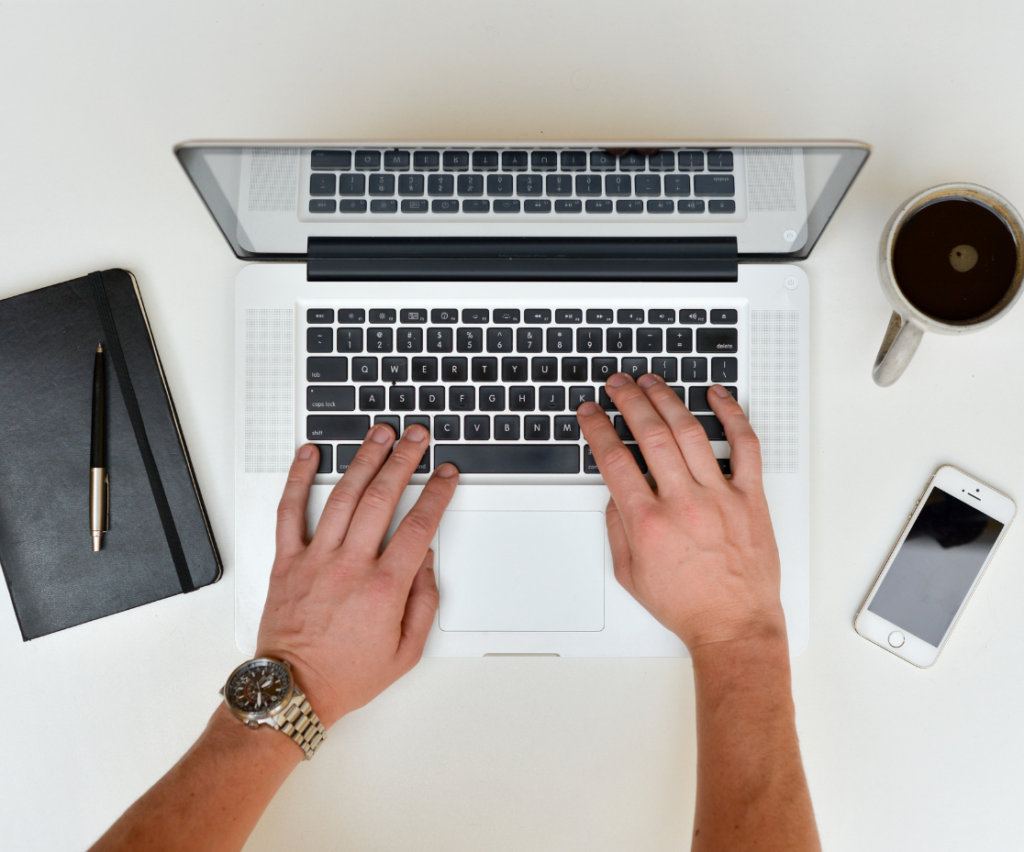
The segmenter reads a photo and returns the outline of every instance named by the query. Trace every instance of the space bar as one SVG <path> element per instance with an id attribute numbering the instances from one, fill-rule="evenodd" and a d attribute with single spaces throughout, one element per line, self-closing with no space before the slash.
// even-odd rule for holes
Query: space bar
<path id="1" fill-rule="evenodd" d="M 528 474 L 551 473 L 580 473 L 579 445 L 457 445 L 437 444 L 434 451 L 435 467 L 447 462 L 454 464 L 461 473 L 509 473 Z"/>

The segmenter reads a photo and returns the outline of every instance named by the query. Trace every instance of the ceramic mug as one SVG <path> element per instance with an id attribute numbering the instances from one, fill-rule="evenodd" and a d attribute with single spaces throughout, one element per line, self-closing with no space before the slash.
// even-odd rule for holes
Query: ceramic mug
<path id="1" fill-rule="evenodd" d="M 905 370 L 926 332 L 957 335 L 979 331 L 993 324 L 1008 312 L 1024 291 L 1024 222 L 1010 203 L 997 193 L 978 185 L 963 183 L 951 183 L 930 188 L 908 199 L 891 217 L 883 233 L 879 250 L 879 273 L 882 289 L 893 310 L 872 374 L 875 382 L 882 387 L 892 385 Z M 977 315 L 964 318 L 950 319 L 927 312 L 909 298 L 897 279 L 896 268 L 906 260 L 893 264 L 901 231 L 921 210 L 950 200 L 970 202 L 981 206 L 1002 221 L 1015 247 L 1015 263 L 1004 255 L 1003 264 L 1010 283 L 998 301 Z M 943 231 L 926 249 L 932 255 L 926 261 L 941 263 L 945 290 L 950 291 L 961 272 L 963 287 L 970 288 L 992 253 L 983 247 L 981 256 L 966 236 L 962 243 Z M 922 233 L 921 219 L 914 227 L 914 240 L 927 242 L 929 233 Z M 916 302 L 923 302 L 918 291 Z M 908 289 L 909 274 L 903 288 Z M 914 284 L 920 291 L 921 281 Z M 950 268 L 945 269 L 947 258 Z"/>

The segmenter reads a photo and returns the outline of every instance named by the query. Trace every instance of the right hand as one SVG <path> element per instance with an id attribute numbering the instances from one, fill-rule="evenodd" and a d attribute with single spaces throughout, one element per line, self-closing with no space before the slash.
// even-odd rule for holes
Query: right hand
<path id="1" fill-rule="evenodd" d="M 780 561 L 762 483 L 760 444 L 739 404 L 718 384 L 709 389 L 707 399 L 724 428 L 732 450 L 732 480 L 724 478 L 703 428 L 662 378 L 648 373 L 636 382 L 621 372 L 609 378 L 606 389 L 638 442 L 656 485 L 652 489 L 600 406 L 589 401 L 577 411 L 581 428 L 611 494 L 606 516 L 616 579 L 660 622 L 679 636 L 691 651 L 711 644 L 786 636 L 780 596 Z"/>

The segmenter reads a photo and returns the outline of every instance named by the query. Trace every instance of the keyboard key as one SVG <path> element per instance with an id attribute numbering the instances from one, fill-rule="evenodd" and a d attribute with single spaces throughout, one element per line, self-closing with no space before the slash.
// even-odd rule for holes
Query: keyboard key
<path id="1" fill-rule="evenodd" d="M 701 387 L 691 387 L 689 393 L 689 408 L 691 412 L 708 411 L 712 410 L 707 400 L 707 393 L 710 387 L 705 386 Z M 737 397 L 737 389 L 735 386 L 725 387 L 732 395 L 735 400 Z"/>
<path id="2" fill-rule="evenodd" d="M 464 382 L 468 380 L 468 360 L 464 357 L 447 357 L 442 359 L 441 364 L 441 380 L 447 382 Z"/>
<path id="3" fill-rule="evenodd" d="M 408 381 L 408 360 L 404 357 L 396 357 L 392 358 L 383 358 L 381 365 L 381 375 L 383 381 L 396 382 L 403 382 Z"/>
<path id="4" fill-rule="evenodd" d="M 412 380 L 416 382 L 432 382 L 437 381 L 438 373 L 438 360 L 434 357 L 421 357 L 412 359 Z"/>
<path id="5" fill-rule="evenodd" d="M 384 169 L 390 171 L 404 171 L 409 169 L 410 163 L 410 154 L 408 151 L 396 150 L 389 150 L 384 152 Z"/>
<path id="6" fill-rule="evenodd" d="M 531 386 L 514 386 L 509 388 L 509 410 L 516 411 L 531 411 L 535 410 L 535 388 Z"/>
<path id="7" fill-rule="evenodd" d="M 582 322 L 582 310 L 578 309 L 558 309 L 555 313 L 555 322 L 558 324 L 578 324 Z"/>
<path id="8" fill-rule="evenodd" d="M 621 364 L 621 371 L 625 373 L 635 380 L 648 372 L 648 361 L 646 357 L 634 357 L 632 358 L 623 358 Z"/>
<path id="9" fill-rule="evenodd" d="M 676 382 L 678 379 L 678 366 L 677 359 L 673 357 L 667 358 L 652 358 L 651 372 L 662 377 L 668 383 Z"/>
<path id="10" fill-rule="evenodd" d="M 547 330 L 546 340 L 547 344 L 546 352 L 550 353 L 568 353 L 573 351 L 572 331 L 569 329 L 553 327 Z"/>
<path id="11" fill-rule="evenodd" d="M 398 210 L 398 201 L 391 199 L 375 199 L 370 201 L 370 209 L 371 213 L 396 213 Z"/>
<path id="12" fill-rule="evenodd" d="M 462 202 L 462 209 L 464 213 L 486 213 L 490 211 L 490 202 L 487 200 L 482 200 L 468 199 L 463 201 Z"/>
<path id="13" fill-rule="evenodd" d="M 458 192 L 460 196 L 482 196 L 484 189 L 484 176 L 479 174 L 462 174 L 457 177 Z"/>
<path id="14" fill-rule="evenodd" d="M 675 205 L 673 201 L 668 199 L 655 199 L 647 201 L 647 212 L 655 214 L 672 214 L 675 210 Z"/>
<path id="15" fill-rule="evenodd" d="M 311 156 L 311 167 L 315 170 L 320 169 L 347 170 L 351 168 L 351 152 L 340 150 L 313 150 Z"/>
<path id="16" fill-rule="evenodd" d="M 645 155 L 634 152 L 630 152 L 619 158 L 619 168 L 624 171 L 644 171 L 647 159 Z"/>
<path id="17" fill-rule="evenodd" d="M 577 199 L 565 200 L 567 199 L 560 199 L 555 201 L 555 213 L 582 213 L 582 202 Z"/>
<path id="18" fill-rule="evenodd" d="M 571 196 L 573 189 L 573 180 L 571 175 L 563 174 L 551 174 L 546 176 L 545 185 L 547 194 L 551 196 Z"/>
<path id="19" fill-rule="evenodd" d="M 575 474 L 580 472 L 580 461 L 578 445 L 558 445 L 533 446 L 525 445 L 504 446 L 492 445 L 448 445 L 435 448 L 435 466 L 448 462 L 454 464 L 461 473 L 506 473 L 541 474 L 550 473 Z M 507 436 L 499 435 L 496 423 L 496 439 L 509 440 Z"/>
<path id="20" fill-rule="evenodd" d="M 620 439 L 624 441 L 631 441 L 636 440 L 631 432 L 627 423 L 622 415 L 616 415 L 613 420 L 614 427 Z"/>
<path id="21" fill-rule="evenodd" d="M 443 153 L 443 165 L 445 170 L 452 171 L 464 171 L 469 168 L 470 158 L 468 151 L 447 151 Z"/>
<path id="22" fill-rule="evenodd" d="M 365 309 L 338 309 L 338 323 L 348 323 L 357 324 L 365 322 Z"/>
<path id="23" fill-rule="evenodd" d="M 674 309 L 650 309 L 647 313 L 647 322 L 653 325 L 666 325 L 674 323 L 676 314 Z"/>
<path id="24" fill-rule="evenodd" d="M 451 196 L 454 192 L 455 180 L 453 175 L 447 174 L 437 174 L 435 175 L 430 175 L 427 182 L 427 190 L 429 195 L 434 196 Z"/>
<path id="25" fill-rule="evenodd" d="M 306 333 L 307 343 L 307 352 L 314 353 L 329 353 L 333 351 L 333 333 L 331 328 L 321 327 L 308 328 Z"/>
<path id="26" fill-rule="evenodd" d="M 621 200 L 616 201 L 616 212 L 621 213 L 642 213 L 644 209 L 644 201 L 633 199 Z"/>
<path id="27" fill-rule="evenodd" d="M 589 445 L 584 445 L 584 472 L 590 474 L 600 474 L 599 470 Z M 627 444 L 626 446 L 631 452 L 641 472 L 646 474 L 648 470 L 646 462 L 642 455 L 639 446 L 635 444 Z"/>
<path id="28" fill-rule="evenodd" d="M 705 310 L 687 310 L 681 309 L 679 313 L 679 324 L 704 324 L 707 320 L 707 314 Z"/>
<path id="29" fill-rule="evenodd" d="M 710 312 L 710 320 L 711 324 L 736 324 L 738 321 L 738 311 L 735 309 L 715 309 Z"/>
<path id="30" fill-rule="evenodd" d="M 534 151 L 531 155 L 531 168 L 535 171 L 551 171 L 557 169 L 557 152 L 553 151 Z"/>
<path id="31" fill-rule="evenodd" d="M 449 410 L 454 411 L 471 411 L 475 410 L 475 388 L 472 386 L 453 386 L 449 388 Z"/>
<path id="32" fill-rule="evenodd" d="M 362 328 L 337 328 L 337 352 L 356 353 L 363 351 L 363 332 Z"/>
<path id="33" fill-rule="evenodd" d="M 498 169 L 498 151 L 475 151 L 472 155 L 472 161 L 473 169 L 479 171 L 490 171 Z"/>
<path id="34" fill-rule="evenodd" d="M 580 436 L 580 431 L 578 421 L 575 416 L 563 416 L 554 417 L 555 432 L 554 435 L 555 440 L 578 441 Z"/>
<path id="35" fill-rule="evenodd" d="M 685 382 L 707 382 L 707 358 L 681 358 L 681 380 Z"/>
<path id="36" fill-rule="evenodd" d="M 406 199 L 401 202 L 401 209 L 403 213 L 426 213 L 429 209 L 429 202 L 425 199 Z"/>
<path id="37" fill-rule="evenodd" d="M 418 151 L 414 153 L 413 162 L 414 168 L 419 171 L 434 171 L 439 168 L 440 160 L 440 156 L 438 151 Z"/>
<path id="38" fill-rule="evenodd" d="M 456 339 L 456 348 L 458 352 L 473 353 L 483 352 L 483 329 L 479 328 L 465 327 L 461 327 L 457 330 Z"/>
<path id="39" fill-rule="evenodd" d="M 393 411 L 411 411 L 415 410 L 415 389 L 410 386 L 393 386 L 389 388 L 389 409 Z"/>
<path id="40" fill-rule="evenodd" d="M 337 473 L 344 473 L 348 470 L 355 456 L 359 449 L 359 445 L 338 445 L 336 448 L 337 462 Z"/>
<path id="41" fill-rule="evenodd" d="M 662 352 L 662 328 L 642 328 L 637 330 L 636 339 L 636 347 L 638 352 Z"/>
<path id="42" fill-rule="evenodd" d="M 540 196 L 543 192 L 543 176 L 535 174 L 521 174 L 516 176 L 516 194 L 523 196 Z"/>
<path id="43" fill-rule="evenodd" d="M 558 362 L 557 358 L 549 357 L 535 357 L 531 359 L 531 380 L 536 383 L 556 382 L 558 379 Z"/>
<path id="44" fill-rule="evenodd" d="M 533 415 L 524 417 L 524 438 L 527 440 L 534 440 L 545 441 L 550 439 L 550 417 L 547 415 Z"/>
<path id="45" fill-rule="evenodd" d="M 551 212 L 551 201 L 547 199 L 528 199 L 523 202 L 524 213 L 547 213 Z"/>
<path id="46" fill-rule="evenodd" d="M 520 321 L 520 309 L 495 309 L 493 317 L 495 323 L 512 324 L 518 324 Z"/>
<path id="47" fill-rule="evenodd" d="M 738 373 L 738 360 L 735 358 L 711 358 L 711 381 L 720 383 L 737 381 Z"/>
<path id="48" fill-rule="evenodd" d="M 707 436 L 710 441 L 725 441 L 726 439 L 724 428 L 719 420 L 713 415 L 696 415 L 696 418 L 700 423 L 704 429 Z"/>
<path id="49" fill-rule="evenodd" d="M 603 350 L 603 330 L 599 328 L 587 328 L 581 327 L 576 330 L 576 351 L 580 353 L 601 353 Z M 588 311 L 588 315 L 592 312 Z"/>
<path id="50" fill-rule="evenodd" d="M 524 321 L 529 324 L 546 324 L 551 322 L 551 313 L 550 309 L 527 309 L 524 313 Z"/>
<path id="51" fill-rule="evenodd" d="M 644 311 L 641 309 L 620 309 L 616 311 L 617 322 L 624 325 L 637 325 L 644 323 Z"/>
<path id="52" fill-rule="evenodd" d="M 616 167 L 616 156 L 604 151 L 596 151 L 590 153 L 590 167 L 592 171 L 614 171 Z"/>
<path id="53" fill-rule="evenodd" d="M 597 323 L 608 324 L 614 321 L 614 315 L 612 309 L 588 309 L 586 312 L 586 319 L 587 323 Z"/>
<path id="54" fill-rule="evenodd" d="M 336 212 L 337 204 L 334 199 L 315 198 L 310 200 L 309 205 L 309 213 L 330 214 Z"/>
<path id="55" fill-rule="evenodd" d="M 379 151 L 373 151 L 364 150 L 355 152 L 355 168 L 359 170 L 364 170 L 375 171 L 379 170 L 381 161 L 381 155 Z"/>
<path id="56" fill-rule="evenodd" d="M 600 175 L 586 174 L 581 175 L 577 175 L 575 181 L 576 194 L 580 196 L 598 196 L 602 195 L 602 180 Z"/>
<path id="57" fill-rule="evenodd" d="M 648 164 L 651 171 L 674 171 L 676 162 L 675 152 L 670 151 L 664 151 L 655 153 L 649 157 Z"/>
<path id="58" fill-rule="evenodd" d="M 708 212 L 712 214 L 728 214 L 735 213 L 736 209 L 736 205 L 734 200 L 711 199 L 708 203 Z"/>
<path id="59" fill-rule="evenodd" d="M 374 174 L 369 176 L 369 195 L 393 195 L 395 190 L 395 175 L 391 174 Z"/>
<path id="60" fill-rule="evenodd" d="M 705 201 L 698 199 L 682 199 L 677 202 L 677 210 L 679 213 L 694 214 L 699 214 L 704 212 L 705 208 Z"/>
<path id="61" fill-rule="evenodd" d="M 479 401 L 480 410 L 485 411 L 505 411 L 505 388 L 502 386 L 485 386 L 480 388 Z"/>
<path id="62" fill-rule="evenodd" d="M 443 387 L 433 386 L 423 386 L 419 388 L 419 404 L 418 406 L 421 411 L 440 411 L 444 410 L 445 400 L 445 392 Z"/>
<path id="63" fill-rule="evenodd" d="M 609 396 L 605 387 L 602 386 L 599 388 L 598 403 L 603 410 L 608 411 L 618 411 L 614 403 Z"/>
<path id="64" fill-rule="evenodd" d="M 351 411 L 355 409 L 355 389 L 350 386 L 321 386 L 307 388 L 307 411 Z"/>
<path id="65" fill-rule="evenodd" d="M 701 196 L 725 197 L 735 195 L 734 175 L 729 174 L 701 174 L 694 176 L 694 195 Z"/>
<path id="66" fill-rule="evenodd" d="M 388 353 L 393 351 L 393 330 L 390 328 L 373 328 L 367 331 L 367 351 L 375 353 Z"/>
<path id="67" fill-rule="evenodd" d="M 513 348 L 513 328 L 492 327 L 487 329 L 487 351 L 494 353 L 504 353 L 511 352 Z"/>
<path id="68" fill-rule="evenodd" d="M 720 150 L 716 151 L 709 151 L 707 155 L 707 167 L 709 171 L 732 171 L 733 167 L 733 155 L 731 151 L 725 150 Z"/>
<path id="69" fill-rule="evenodd" d="M 628 328 L 609 328 L 607 331 L 607 344 L 606 348 L 609 353 L 631 353 L 633 350 L 632 337 L 632 329 Z"/>
<path id="70" fill-rule="evenodd" d="M 307 358 L 307 382 L 348 382 L 348 357 L 331 357 L 329 358 Z"/>
<path id="71" fill-rule="evenodd" d="M 502 168 L 507 171 L 518 171 L 525 170 L 528 166 L 528 156 L 526 151 L 504 151 L 501 156 L 502 164 Z"/>
<path id="72" fill-rule="evenodd" d="M 702 171 L 704 167 L 704 153 L 701 151 L 680 151 L 678 155 L 678 168 L 683 171 Z"/>
<path id="73" fill-rule="evenodd" d="M 398 177 L 398 194 L 401 196 L 419 196 L 423 194 L 425 183 L 424 176 L 417 174 L 403 174 Z"/>
<path id="74" fill-rule="evenodd" d="M 310 176 L 310 195 L 315 196 L 334 196 L 336 192 L 337 180 L 336 176 L 332 173 L 315 173 Z"/>
<path id="75" fill-rule="evenodd" d="M 464 417 L 465 439 L 471 441 L 487 441 L 490 437 L 490 417 L 485 415 L 472 415 Z"/>
<path id="76" fill-rule="evenodd" d="M 458 322 L 459 313 L 457 309 L 431 309 L 430 316 L 430 322 L 437 324 L 454 324 Z"/>
<path id="77" fill-rule="evenodd" d="M 404 418 L 404 428 L 407 429 L 412 425 L 423 425 L 430 434 L 430 417 L 427 415 L 406 415 Z"/>
<path id="78" fill-rule="evenodd" d="M 461 322 L 468 324 L 485 324 L 489 322 L 490 314 L 489 309 L 463 309 L 461 313 Z"/>
<path id="79" fill-rule="evenodd" d="M 367 209 L 367 203 L 365 199 L 342 199 L 337 206 L 340 213 L 365 213 Z"/>
<path id="80" fill-rule="evenodd" d="M 427 351 L 444 353 L 453 351 L 453 336 L 451 328 L 429 328 L 427 335 Z"/>
<path id="81" fill-rule="evenodd" d="M 333 444 L 316 444 L 319 454 L 319 462 L 317 472 L 319 474 L 324 474 L 333 472 Z"/>
<path id="82" fill-rule="evenodd" d="M 493 204 L 495 213 L 516 213 L 520 212 L 520 201 L 517 199 L 512 200 L 504 199 L 496 199 Z"/>
<path id="83" fill-rule="evenodd" d="M 569 390 L 569 410 L 576 411 L 583 402 L 595 400 L 595 389 L 591 386 L 572 386 Z"/>
<path id="84" fill-rule="evenodd" d="M 385 402 L 384 388 L 379 386 L 364 386 L 359 388 L 359 408 L 364 411 L 369 410 L 373 411 L 384 410 Z"/>
<path id="85" fill-rule="evenodd" d="M 517 415 L 503 415 L 495 417 L 495 439 L 505 441 L 520 440 L 520 417 Z"/>
<path id="86" fill-rule="evenodd" d="M 651 197 L 661 195 L 661 175 L 637 175 L 635 179 L 635 191 L 637 196 Z"/>
<path id="87" fill-rule="evenodd" d="M 592 381 L 603 383 L 612 375 L 618 371 L 618 359 L 613 357 L 607 358 L 593 358 L 591 364 L 591 371 Z"/>
<path id="88" fill-rule="evenodd" d="M 471 377 L 472 381 L 490 382 L 497 381 L 498 377 L 498 363 L 496 358 L 486 357 L 476 357 L 471 360 Z"/>
<path id="89" fill-rule="evenodd" d="M 543 351 L 542 336 L 541 329 L 525 328 L 516 329 L 517 345 L 517 352 L 522 353 L 533 353 Z M 527 322 L 531 321 L 527 318 Z"/>
<path id="90" fill-rule="evenodd" d="M 697 330 L 696 339 L 696 346 L 697 352 L 726 352 L 733 353 L 737 351 L 737 330 L 733 328 L 704 328 Z"/>
<path id="91" fill-rule="evenodd" d="M 539 389 L 538 398 L 538 409 L 542 411 L 565 411 L 565 388 L 561 386 L 543 386 Z"/>
<path id="92" fill-rule="evenodd" d="M 613 209 L 612 201 L 608 199 L 588 199 L 585 204 L 586 213 L 611 213 Z"/>
<path id="93" fill-rule="evenodd" d="M 665 195 L 671 197 L 686 197 L 690 195 L 690 175 L 667 175 L 665 178 Z"/>
<path id="94" fill-rule="evenodd" d="M 352 358 L 352 380 L 356 382 L 371 382 L 378 381 L 378 363 L 376 358 L 372 357 Z"/>
<path id="95" fill-rule="evenodd" d="M 620 174 L 610 174 L 605 176 L 605 191 L 608 196 L 627 196 L 631 194 L 632 190 L 632 181 L 630 175 Z"/>
<path id="96" fill-rule="evenodd" d="M 383 424 L 391 427 L 396 436 L 401 436 L 401 418 L 397 415 L 374 415 L 374 425 Z"/>
<path id="97" fill-rule="evenodd" d="M 563 383 L 576 382 L 583 382 L 587 381 L 587 370 L 588 364 L 586 358 L 578 357 L 563 357 L 561 365 L 561 380 Z"/>
<path id="98" fill-rule="evenodd" d="M 307 423 L 307 440 L 353 440 L 362 441 L 368 432 L 370 424 L 370 417 L 363 415 L 308 415 L 306 419 Z"/>
<path id="99" fill-rule="evenodd" d="M 563 171 L 574 171 L 585 170 L 587 163 L 587 156 L 585 151 L 563 151 L 560 156 L 561 162 L 561 167 Z"/>
<path id="100" fill-rule="evenodd" d="M 527 359 L 519 357 L 504 357 L 501 362 L 502 382 L 521 382 L 527 380 Z"/>
<path id="101" fill-rule="evenodd" d="M 403 324 L 410 323 L 426 323 L 427 319 L 427 313 L 426 309 L 402 309 L 399 314 L 400 320 Z"/>
<path id="102" fill-rule="evenodd" d="M 372 324 L 392 324 L 396 322 L 397 314 L 395 309 L 391 308 L 383 309 L 379 308 L 369 310 L 369 322 Z"/>
<path id="103" fill-rule="evenodd" d="M 460 419 L 458 415 L 442 415 L 434 417 L 434 439 L 440 441 L 457 441 L 460 437 Z M 437 464 L 442 463 L 438 461 Z"/>

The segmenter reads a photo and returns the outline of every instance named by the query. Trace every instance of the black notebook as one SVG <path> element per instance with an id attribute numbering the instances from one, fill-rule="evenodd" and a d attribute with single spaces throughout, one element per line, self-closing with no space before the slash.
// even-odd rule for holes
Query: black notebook
<path id="1" fill-rule="evenodd" d="M 124 270 L 109 270 L 0 301 L 0 561 L 25 641 L 215 582 L 221 576 L 221 562 L 134 277 Z M 106 354 L 106 467 L 110 483 L 109 527 L 99 552 L 92 552 L 89 509 L 89 472 L 93 370 L 96 347 L 101 342 Z"/>

